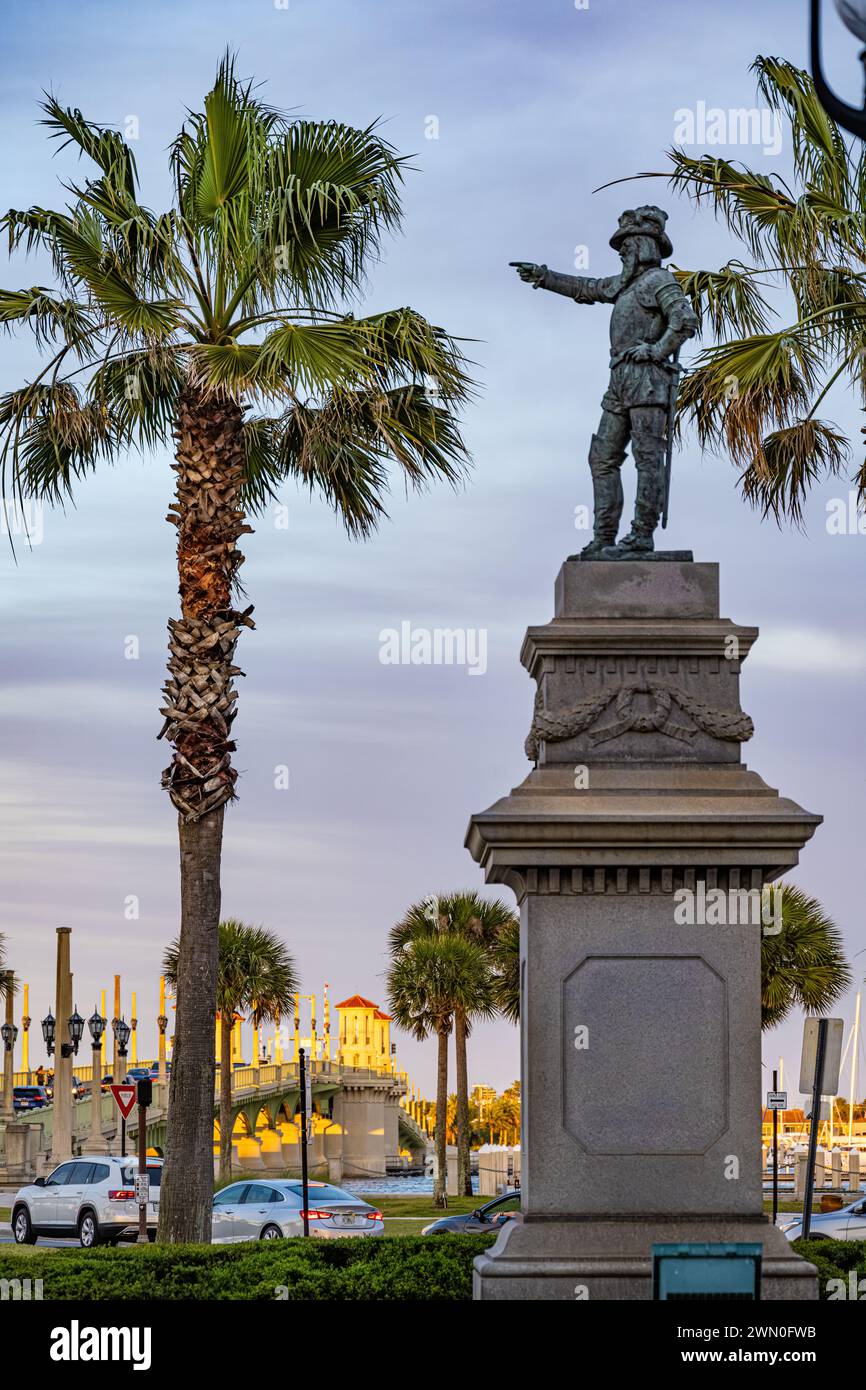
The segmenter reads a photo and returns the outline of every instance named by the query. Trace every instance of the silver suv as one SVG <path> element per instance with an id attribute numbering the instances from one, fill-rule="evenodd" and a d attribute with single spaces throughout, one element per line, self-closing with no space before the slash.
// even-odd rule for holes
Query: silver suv
<path id="1" fill-rule="evenodd" d="M 39 1237 L 77 1237 L 82 1247 L 88 1248 L 137 1237 L 139 1210 L 135 1197 L 135 1180 L 139 1171 L 137 1159 L 97 1155 L 64 1162 L 46 1178 L 41 1178 L 19 1190 L 12 1205 L 12 1230 L 17 1244 L 34 1244 Z M 148 1234 L 153 1240 L 157 1223 L 162 1161 L 150 1158 L 146 1164 L 150 1190 L 147 1213 Z"/>

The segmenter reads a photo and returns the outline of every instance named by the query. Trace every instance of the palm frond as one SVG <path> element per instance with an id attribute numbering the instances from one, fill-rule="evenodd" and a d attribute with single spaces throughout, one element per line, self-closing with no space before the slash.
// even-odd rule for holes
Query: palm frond
<path id="1" fill-rule="evenodd" d="M 786 516 L 799 526 L 803 524 L 803 507 L 813 485 L 822 476 L 839 474 L 851 454 L 846 438 L 828 423 L 809 416 L 768 433 L 740 478 L 744 498 L 780 523 Z"/>
<path id="2" fill-rule="evenodd" d="M 13 325 L 22 325 L 32 329 L 38 346 L 43 347 L 61 340 L 79 353 L 91 346 L 94 338 L 102 329 L 86 305 L 76 300 L 58 299 L 45 287 L 35 286 L 28 289 L 13 291 L 0 291 L 0 323 L 11 332 Z"/>
<path id="3" fill-rule="evenodd" d="M 137 179 L 135 159 L 132 151 L 118 132 L 86 120 L 78 108 L 63 108 L 52 94 L 47 93 L 41 105 L 46 114 L 41 123 L 49 128 L 53 138 L 63 138 L 60 149 L 72 144 L 99 166 L 111 185 L 131 198 L 135 198 Z"/>
<path id="4" fill-rule="evenodd" d="M 770 307 L 760 290 L 753 271 L 739 261 L 731 261 L 716 271 L 688 271 L 674 268 L 673 272 L 697 316 L 701 332 L 707 325 L 715 337 L 728 338 L 733 335 L 743 337 L 753 333 L 762 333 L 768 331 Z"/>

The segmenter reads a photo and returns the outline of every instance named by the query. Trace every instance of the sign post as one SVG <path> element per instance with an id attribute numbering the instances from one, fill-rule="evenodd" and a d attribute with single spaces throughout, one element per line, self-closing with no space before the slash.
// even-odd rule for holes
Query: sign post
<path id="1" fill-rule="evenodd" d="M 807 1018 L 804 1022 L 804 1032 L 801 1062 L 800 1089 L 805 1094 L 811 1090 L 812 1100 L 803 1215 L 801 1231 L 803 1240 L 810 1236 L 818 1131 L 820 1124 L 823 1093 L 836 1094 L 838 1085 L 844 1025 L 843 1019 Z"/>
<path id="2" fill-rule="evenodd" d="M 149 1176 L 147 1170 L 146 1114 L 148 1105 L 152 1103 L 152 1082 L 148 1077 L 139 1081 L 137 1087 L 138 1115 L 138 1171 L 136 1179 L 136 1197 L 139 1207 L 139 1231 L 136 1243 L 142 1244 L 148 1243 L 147 1222 L 147 1210 L 149 1198 Z"/>
<path id="3" fill-rule="evenodd" d="M 780 1110 L 784 1111 L 787 1107 L 787 1093 L 778 1091 L 778 1071 L 773 1069 L 773 1088 L 767 1097 L 767 1104 L 772 1113 L 773 1121 L 773 1139 L 772 1143 L 773 1165 L 772 1225 L 776 1224 L 778 1213 L 778 1115 Z"/>
<path id="4" fill-rule="evenodd" d="M 308 1087 L 305 1050 L 302 1046 L 299 1050 L 300 1113 L 301 1123 L 301 1147 L 303 1223 L 304 1236 L 309 1236 L 309 1208 L 307 1130 L 308 1100 Z"/>
<path id="5" fill-rule="evenodd" d="M 134 1084 L 110 1084 L 110 1090 L 121 1115 L 121 1157 L 126 1158 L 126 1121 L 135 1103 L 136 1097 L 136 1088 Z"/>

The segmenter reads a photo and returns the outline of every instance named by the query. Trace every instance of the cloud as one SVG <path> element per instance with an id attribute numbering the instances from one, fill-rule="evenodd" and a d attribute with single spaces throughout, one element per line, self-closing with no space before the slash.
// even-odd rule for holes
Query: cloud
<path id="1" fill-rule="evenodd" d="M 823 675 L 830 677 L 838 677 L 866 671 L 866 639 L 859 635 L 852 635 L 814 627 L 777 627 L 762 632 L 749 658 L 749 668 L 758 667 L 782 672 Z"/>

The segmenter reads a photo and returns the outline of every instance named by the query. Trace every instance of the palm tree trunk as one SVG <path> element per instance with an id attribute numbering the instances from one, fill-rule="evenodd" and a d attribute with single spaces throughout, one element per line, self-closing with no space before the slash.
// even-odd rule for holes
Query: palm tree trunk
<path id="1" fill-rule="evenodd" d="M 470 1162 L 470 1142 L 467 1037 L 467 1031 L 465 1014 L 458 1009 L 455 1016 L 456 1087 L 457 1099 L 456 1121 L 457 1133 L 457 1187 L 461 1195 L 472 1196 Z"/>
<path id="2" fill-rule="evenodd" d="M 220 913 L 220 862 L 223 814 L 222 807 L 191 826 L 179 821 L 181 856 L 181 930 L 178 966 L 176 1022 L 170 1082 L 165 1173 L 160 1195 L 159 1240 L 169 1242 L 209 1242 L 211 1238 L 211 1207 L 213 1187 L 213 1101 L 215 1064 L 213 1040 L 217 975 L 217 930 Z"/>
<path id="3" fill-rule="evenodd" d="M 221 1182 L 231 1181 L 232 1171 L 232 1078 L 231 1051 L 233 1018 L 231 1011 L 225 1010 L 220 1019 L 220 1109 L 219 1113 L 220 1143 L 219 1177 Z"/>
<path id="4" fill-rule="evenodd" d="M 433 1201 L 434 1207 L 443 1208 L 447 1207 L 447 1108 L 448 1032 L 443 1026 L 438 1031 L 438 1053 L 435 1136 L 435 1151 L 437 1163 L 437 1175 L 434 1181 Z"/>
<path id="5" fill-rule="evenodd" d="M 188 386 L 180 397 L 176 430 L 176 499 L 167 518 L 178 527 L 177 553 L 181 618 L 169 621 L 169 677 L 164 688 L 162 737 L 168 737 L 175 752 L 162 780 L 179 814 L 181 861 L 181 912 L 177 1010 L 168 1113 L 167 1157 L 160 1204 L 159 1239 L 172 1242 L 209 1240 L 212 1186 L 214 1053 L 221 851 L 224 805 L 234 797 L 231 727 L 235 716 L 234 653 L 242 625 L 253 626 L 249 609 L 242 613 L 232 607 L 235 576 L 242 560 L 236 541 L 247 530 L 239 501 L 244 469 L 243 410 L 236 402 L 204 397 Z"/>

